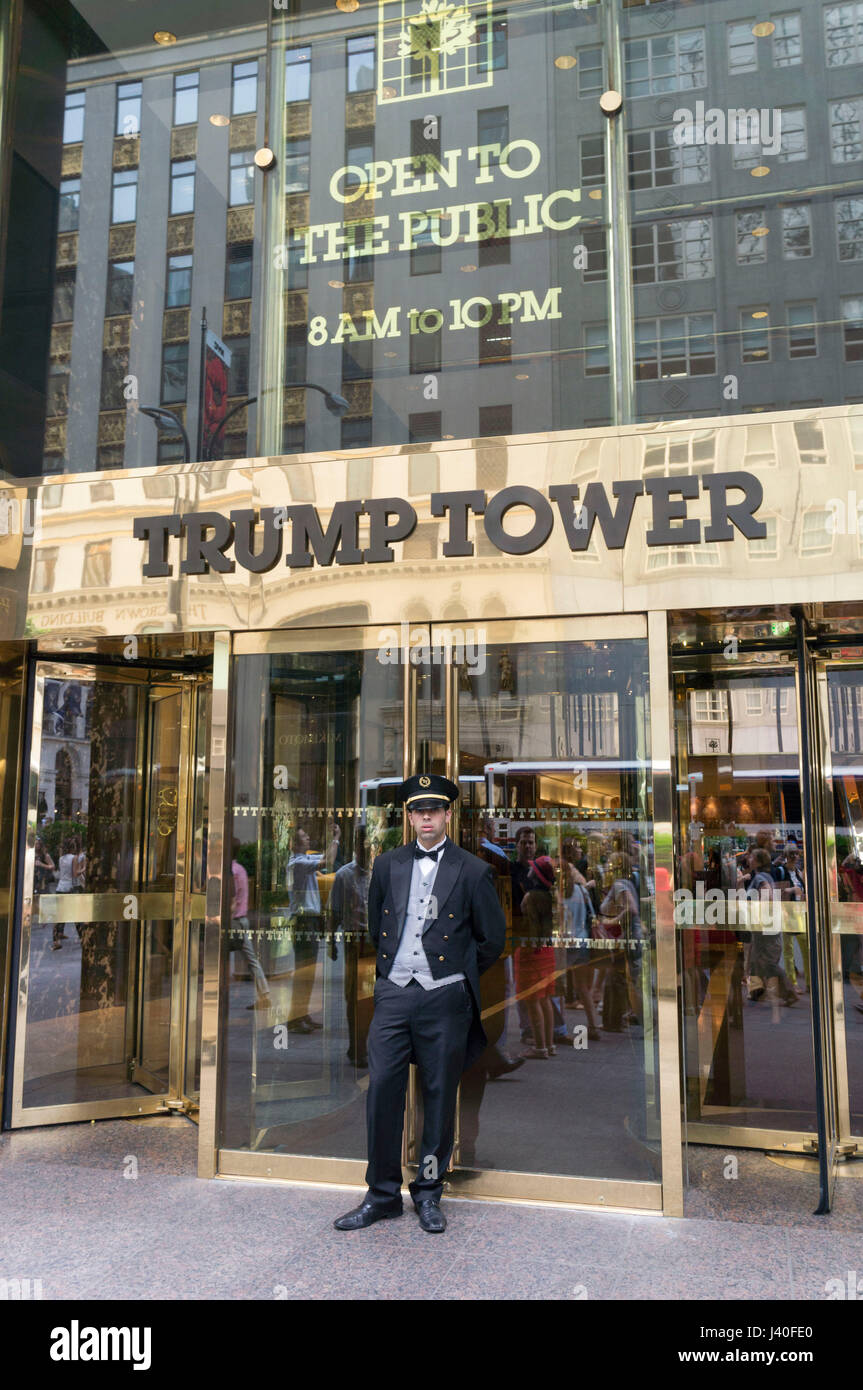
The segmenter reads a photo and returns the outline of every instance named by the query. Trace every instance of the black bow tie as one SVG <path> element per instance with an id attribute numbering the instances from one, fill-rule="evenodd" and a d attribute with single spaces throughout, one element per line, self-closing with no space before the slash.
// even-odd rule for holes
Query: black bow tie
<path id="1" fill-rule="evenodd" d="M 425 858 L 431 859 L 435 863 L 445 847 L 442 846 L 435 850 L 428 851 L 423 849 L 417 844 L 414 851 L 414 859 L 421 860 Z"/>

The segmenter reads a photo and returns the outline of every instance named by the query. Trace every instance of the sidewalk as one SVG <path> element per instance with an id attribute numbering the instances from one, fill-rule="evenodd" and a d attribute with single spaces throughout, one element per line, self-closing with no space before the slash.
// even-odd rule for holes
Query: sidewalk
<path id="1" fill-rule="evenodd" d="M 0 1138 L 0 1279 L 41 1279 L 44 1299 L 397 1299 L 409 1294 L 434 1299 L 826 1299 L 825 1282 L 863 1268 L 863 1179 L 845 1178 L 837 1183 L 837 1210 L 826 1218 L 814 1217 L 816 1179 L 772 1164 L 760 1154 L 738 1152 L 738 1178 L 724 1179 L 725 1154 L 719 1148 L 690 1150 L 691 1185 L 685 1220 L 456 1200 L 443 1203 L 451 1224 L 439 1238 L 423 1233 L 409 1207 L 403 1217 L 357 1233 L 337 1233 L 331 1221 L 360 1200 L 357 1192 L 195 1178 L 196 1128 L 181 1117 L 140 1122 L 112 1121 L 5 1133 Z"/>

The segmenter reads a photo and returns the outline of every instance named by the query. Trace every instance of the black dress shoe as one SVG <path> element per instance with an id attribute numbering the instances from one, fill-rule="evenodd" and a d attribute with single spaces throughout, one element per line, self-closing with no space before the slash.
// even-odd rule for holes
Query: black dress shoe
<path id="1" fill-rule="evenodd" d="M 367 1201 L 334 1221 L 334 1227 L 339 1230 L 354 1230 L 366 1228 L 379 1220 L 401 1216 L 404 1208 L 401 1204 L 393 1208 L 387 1208 Z"/>
<path id="2" fill-rule="evenodd" d="M 524 1058 L 520 1057 L 516 1059 L 507 1058 L 503 1063 L 493 1070 L 489 1072 L 489 1079 L 494 1080 L 502 1076 L 510 1073 L 516 1070 L 524 1064 Z"/>
<path id="3" fill-rule="evenodd" d="M 289 1033 L 309 1034 L 314 1031 L 312 1027 L 305 1020 L 301 1018 L 292 1020 L 287 1023 L 287 1029 Z"/>
<path id="4" fill-rule="evenodd" d="M 441 1233 L 445 1231 L 447 1223 L 446 1218 L 440 1209 L 439 1203 L 431 1199 L 427 1199 L 417 1204 L 417 1211 L 420 1224 L 423 1230 L 430 1233 Z"/>

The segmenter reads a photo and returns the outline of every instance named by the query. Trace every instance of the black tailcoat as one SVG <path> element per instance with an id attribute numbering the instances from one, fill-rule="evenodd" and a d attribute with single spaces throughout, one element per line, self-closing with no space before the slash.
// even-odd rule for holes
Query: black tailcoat
<path id="1" fill-rule="evenodd" d="M 422 943 L 433 978 L 440 979 L 462 971 L 466 977 L 473 997 L 474 1015 L 467 1041 L 465 1068 L 478 1058 L 487 1044 L 480 1017 L 480 995 L 479 976 L 495 962 L 505 947 L 506 924 L 489 865 L 474 855 L 458 847 L 447 837 L 431 892 L 437 911 L 424 926 Z M 397 953 L 407 907 L 414 860 L 415 841 L 377 857 L 373 865 L 368 904 L 369 933 L 376 948 L 376 974 L 387 978 Z"/>

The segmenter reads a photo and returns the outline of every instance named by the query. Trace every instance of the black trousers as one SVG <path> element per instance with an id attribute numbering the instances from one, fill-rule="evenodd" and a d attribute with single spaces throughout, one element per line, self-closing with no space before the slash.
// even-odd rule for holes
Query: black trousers
<path id="1" fill-rule="evenodd" d="M 457 1091 L 463 1068 L 467 1039 L 473 1015 L 473 1004 L 467 983 L 459 982 L 428 991 L 414 981 L 402 988 L 382 978 L 375 985 L 375 1010 L 368 1037 L 369 1086 L 367 1096 L 368 1162 L 366 1177 L 368 1188 L 367 1200 L 387 1206 L 400 1199 L 402 1176 L 401 1156 L 405 1101 L 410 1062 L 417 1062 L 422 1086 L 424 1119 L 417 1178 L 409 1184 L 414 1203 L 427 1199 L 440 1200 L 444 1176 L 452 1153 Z"/>

